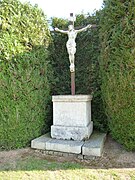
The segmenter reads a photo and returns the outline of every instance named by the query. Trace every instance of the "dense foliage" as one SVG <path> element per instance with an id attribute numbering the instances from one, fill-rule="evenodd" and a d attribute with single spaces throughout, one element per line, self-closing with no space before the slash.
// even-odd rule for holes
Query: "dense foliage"
<path id="1" fill-rule="evenodd" d="M 76 75 L 76 94 L 93 94 L 92 109 L 92 119 L 94 122 L 94 127 L 104 132 L 107 128 L 106 115 L 105 117 L 100 90 L 100 82 L 101 80 L 99 74 L 99 40 L 99 35 L 98 37 L 99 30 L 97 26 L 97 28 L 93 28 L 88 30 L 89 31 L 82 32 L 77 35 L 76 43 L 77 47 L 77 51 L 75 55 Z M 66 50 L 67 35 L 59 33 L 60 32 L 52 32 L 53 45 L 50 47 L 51 51 L 50 60 L 52 64 L 54 72 L 56 79 L 56 83 L 53 89 L 53 93 L 56 94 L 71 94 L 70 89 L 70 74 L 69 65 L 70 65 L 68 57 L 67 48 Z M 89 24 L 97 24 L 98 26 L 99 21 L 99 16 L 97 12 L 97 14 L 92 16 L 88 15 L 86 18 L 84 15 L 77 15 L 75 25 L 75 29 L 79 29 Z M 60 19 L 56 18 L 52 18 L 52 25 L 53 27 L 57 27 L 60 29 L 67 30 L 68 26 L 69 25 L 67 20 Z"/>
<path id="2" fill-rule="evenodd" d="M 48 54 L 47 49 L 49 42 L 50 37 L 47 23 L 46 18 L 41 10 L 27 3 L 23 4 L 16 0 L 2 0 L 0 3 L 0 69 L 0 148 L 5 149 L 17 148 L 25 146 L 29 143 L 31 139 L 40 135 L 44 131 L 48 130 L 49 122 L 48 123 L 49 118 L 47 117 L 49 109 L 50 95 L 50 84 L 48 79 L 51 79 L 52 73 L 51 67 L 47 59 Z"/>
<path id="3" fill-rule="evenodd" d="M 116 139 L 128 149 L 131 150 L 135 150 L 135 92 L 134 90 L 135 86 L 134 81 L 135 83 L 135 1 L 129 0 L 118 1 L 114 0 L 105 0 L 105 6 L 102 12 L 102 15 L 100 23 L 101 29 L 100 36 L 101 34 L 101 60 L 100 67 L 101 65 L 102 85 L 102 94 L 106 107 L 106 112 L 108 116 L 110 129 L 112 136 Z"/>

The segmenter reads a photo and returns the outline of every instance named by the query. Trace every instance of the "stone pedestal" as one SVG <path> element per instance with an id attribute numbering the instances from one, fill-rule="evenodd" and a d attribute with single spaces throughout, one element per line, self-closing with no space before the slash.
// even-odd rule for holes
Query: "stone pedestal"
<path id="1" fill-rule="evenodd" d="M 53 105 L 53 124 L 51 127 L 51 136 L 52 138 L 70 140 L 70 139 L 75 140 L 84 140 L 89 138 L 93 130 L 93 123 L 91 120 L 91 104 L 92 96 L 90 95 L 58 95 L 52 97 Z"/>

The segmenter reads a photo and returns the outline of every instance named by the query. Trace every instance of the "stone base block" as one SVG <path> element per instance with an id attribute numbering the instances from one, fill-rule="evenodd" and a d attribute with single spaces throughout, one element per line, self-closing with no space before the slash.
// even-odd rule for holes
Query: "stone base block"
<path id="1" fill-rule="evenodd" d="M 103 149 L 104 143 L 106 138 L 106 134 L 104 133 L 94 133 L 88 141 L 85 141 L 85 143 L 82 148 L 82 154 L 88 156 L 101 156 Z"/>
<path id="2" fill-rule="evenodd" d="M 81 148 L 84 143 L 84 142 L 79 141 L 63 140 L 62 140 L 53 139 L 47 142 L 46 143 L 46 150 L 49 150 L 56 151 L 69 153 L 80 154 L 81 152 Z"/>
<path id="3" fill-rule="evenodd" d="M 91 121 L 88 126 L 84 127 L 86 126 L 83 127 L 79 126 L 78 127 L 72 126 L 73 127 L 69 126 L 58 126 L 52 125 L 51 128 L 51 137 L 54 138 L 58 139 L 73 140 L 84 140 L 89 139 L 90 135 L 92 134 L 93 128 L 93 122 Z"/>
<path id="4" fill-rule="evenodd" d="M 58 126 L 78 126 L 86 126 L 90 123 L 91 119 L 91 104 L 92 96 L 90 95 L 54 95 L 56 96 L 52 96 L 53 106 L 53 125 Z"/>

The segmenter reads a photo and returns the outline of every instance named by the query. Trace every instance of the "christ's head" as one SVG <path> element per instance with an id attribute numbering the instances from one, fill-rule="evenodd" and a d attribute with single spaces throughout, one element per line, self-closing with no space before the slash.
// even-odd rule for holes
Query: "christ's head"
<path id="1" fill-rule="evenodd" d="M 68 27 L 69 31 L 70 31 L 74 30 L 74 26 L 73 25 L 69 25 Z"/>

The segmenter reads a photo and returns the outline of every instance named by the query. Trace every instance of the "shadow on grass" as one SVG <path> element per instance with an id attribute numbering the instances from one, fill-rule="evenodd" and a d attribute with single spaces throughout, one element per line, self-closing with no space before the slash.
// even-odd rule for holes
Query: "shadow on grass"
<path id="1" fill-rule="evenodd" d="M 36 157 L 29 156 L 29 157 L 13 162 L 7 163 L 0 166 L 0 179 L 10 179 L 45 179 L 52 180 L 57 179 L 55 180 L 64 179 L 89 179 L 93 180 L 93 179 L 97 180 L 102 179 L 129 179 L 134 180 L 135 176 L 135 168 L 129 169 L 113 169 L 103 168 L 105 169 L 99 168 L 91 168 L 87 166 L 77 163 L 73 162 L 57 162 L 40 159 Z"/>

